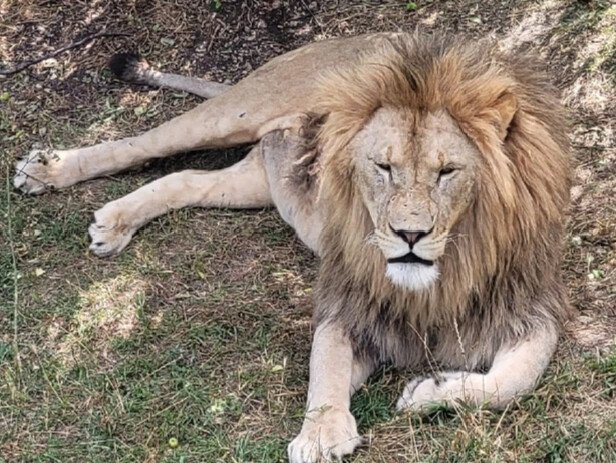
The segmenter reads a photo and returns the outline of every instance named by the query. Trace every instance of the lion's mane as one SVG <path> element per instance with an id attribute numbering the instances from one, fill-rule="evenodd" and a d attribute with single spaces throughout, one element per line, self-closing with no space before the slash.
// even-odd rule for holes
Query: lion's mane
<path id="1" fill-rule="evenodd" d="M 536 60 L 528 55 L 500 53 L 496 45 L 416 35 L 401 35 L 380 46 L 355 65 L 329 72 L 322 80 L 318 107 L 328 114 L 318 138 L 322 159 L 321 197 L 328 211 L 320 246 L 322 260 L 317 295 L 317 323 L 334 319 L 350 332 L 358 354 L 403 365 L 416 365 L 429 358 L 453 367 L 482 368 L 490 365 L 499 346 L 514 343 L 540 324 L 558 328 L 571 313 L 560 275 L 561 240 L 570 187 L 570 153 L 564 113 L 557 92 Z M 440 262 L 441 278 L 431 290 L 411 292 L 394 287 L 385 276 L 385 261 L 379 250 L 366 242 L 374 227 L 354 181 L 356 172 L 348 144 L 379 106 L 408 107 L 420 113 L 444 107 L 481 152 L 480 178 L 467 213 L 451 231 L 451 239 Z M 497 104 L 508 93 L 516 97 L 518 108 L 506 134 L 499 134 Z"/>

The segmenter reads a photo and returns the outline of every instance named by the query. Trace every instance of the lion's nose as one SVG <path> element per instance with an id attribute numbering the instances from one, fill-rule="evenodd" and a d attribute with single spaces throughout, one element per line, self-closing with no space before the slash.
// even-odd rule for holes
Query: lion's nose
<path id="1" fill-rule="evenodd" d="M 392 227 L 392 231 L 410 245 L 411 249 L 420 239 L 429 234 L 431 230 L 397 230 Z"/>

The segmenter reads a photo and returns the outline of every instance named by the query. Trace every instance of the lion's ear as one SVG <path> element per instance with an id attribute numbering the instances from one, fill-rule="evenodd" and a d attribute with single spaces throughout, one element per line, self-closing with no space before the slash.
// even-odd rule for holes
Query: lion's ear
<path id="1" fill-rule="evenodd" d="M 494 104 L 494 109 L 496 110 L 498 119 L 496 122 L 501 140 L 505 139 L 514 116 L 518 109 L 518 103 L 517 99 L 513 93 L 509 91 L 506 91 L 499 96 Z"/>

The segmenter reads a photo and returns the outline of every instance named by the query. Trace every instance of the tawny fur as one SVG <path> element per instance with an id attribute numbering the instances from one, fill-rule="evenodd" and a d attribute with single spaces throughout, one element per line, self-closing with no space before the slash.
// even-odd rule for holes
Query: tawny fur
<path id="1" fill-rule="evenodd" d="M 570 155 L 564 114 L 555 89 L 531 57 L 502 55 L 491 45 L 464 44 L 450 40 L 404 36 L 391 42 L 364 59 L 365 64 L 330 73 L 323 79 L 318 108 L 329 115 L 319 135 L 322 169 L 320 198 L 328 208 L 320 246 L 322 260 L 318 288 L 317 323 L 332 319 L 346 328 L 356 344 L 356 354 L 402 365 L 418 365 L 431 358 L 447 367 L 471 369 L 489 367 L 499 346 L 513 345 L 538 327 L 558 327 L 571 314 L 560 274 L 561 239 L 570 186 Z M 365 244 L 373 226 L 354 182 L 354 164 L 347 145 L 378 107 L 385 106 L 412 108 L 419 118 L 423 113 L 444 107 L 481 151 L 480 181 L 467 214 L 455 225 L 441 263 L 442 276 L 429 291 L 411 292 L 394 287 L 385 275 L 385 259 L 379 250 Z M 499 130 L 498 105 L 514 94 L 518 110 L 510 124 Z"/>

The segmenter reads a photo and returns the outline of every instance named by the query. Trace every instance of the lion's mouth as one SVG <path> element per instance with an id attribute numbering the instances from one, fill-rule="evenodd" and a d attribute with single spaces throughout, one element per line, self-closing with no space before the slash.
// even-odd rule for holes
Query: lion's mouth
<path id="1" fill-rule="evenodd" d="M 427 266 L 431 266 L 435 263 L 430 260 L 423 259 L 416 255 L 412 252 L 410 252 L 405 255 L 390 259 L 388 259 L 388 263 L 419 263 Z"/>

